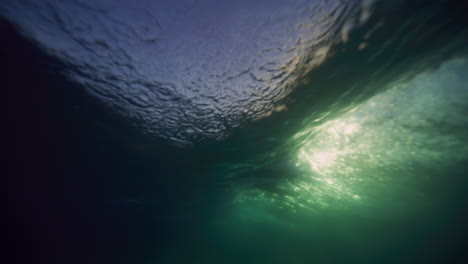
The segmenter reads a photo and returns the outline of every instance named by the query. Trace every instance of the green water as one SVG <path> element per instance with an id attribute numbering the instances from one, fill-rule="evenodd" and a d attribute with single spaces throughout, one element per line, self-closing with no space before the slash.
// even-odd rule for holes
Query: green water
<path id="1" fill-rule="evenodd" d="M 285 143 L 287 168 L 267 170 L 257 170 L 257 178 L 275 177 L 275 182 L 256 181 L 231 185 L 232 199 L 224 212 L 211 220 L 206 232 L 211 239 L 208 248 L 214 247 L 218 253 L 202 253 L 230 259 L 227 263 L 259 263 L 420 263 L 429 261 L 440 263 L 451 260 L 457 248 L 445 248 L 461 243 L 463 229 L 457 230 L 463 226 L 466 201 L 463 192 L 466 176 L 465 169 L 468 156 L 466 106 L 468 95 L 465 78 L 468 66 L 466 58 L 458 58 L 446 62 L 436 69 L 420 73 L 411 78 L 391 83 L 386 90 L 332 118 L 327 118 L 327 113 L 318 118 L 304 119 L 305 127 Z M 242 165 L 232 169 L 243 170 Z M 426 250 L 434 251 L 425 255 Z"/>
<path id="2" fill-rule="evenodd" d="M 308 125 L 287 143 L 287 148 L 291 148 L 290 163 L 296 167 L 297 171 L 291 170 L 275 187 L 278 191 L 267 192 L 254 188 L 239 191 L 235 201 L 241 211 L 263 211 L 267 208 L 279 208 L 289 212 L 292 216 L 296 213 L 314 216 L 329 212 L 343 212 L 370 217 L 374 217 L 389 214 L 398 217 L 431 206 L 434 185 L 442 179 L 450 181 L 444 173 L 458 166 L 468 157 L 467 137 L 465 129 L 459 129 L 467 126 L 466 113 L 464 105 L 468 98 L 464 76 L 468 69 L 466 59 L 455 59 L 445 63 L 434 71 L 421 73 L 409 80 L 392 83 L 388 90 L 373 97 L 362 104 L 331 120 L 327 120 L 326 116 L 305 121 Z M 269 217 L 265 215 L 253 214 L 252 218 Z M 251 208 L 254 204 L 258 209 Z"/>
<path id="3" fill-rule="evenodd" d="M 357 27 L 348 35 L 336 29 L 340 43 L 326 43 L 327 49 L 314 49 L 311 56 L 298 60 L 298 72 L 290 92 L 274 104 L 274 110 L 261 120 L 247 119 L 237 126 L 226 125 L 226 137 L 203 138 L 188 146 L 170 141 L 174 124 L 159 136 L 145 129 L 155 122 L 150 118 L 130 118 L 124 108 L 116 110 L 88 92 L 72 78 L 64 78 L 63 68 L 72 72 L 77 69 L 49 54 L 26 32 L 26 39 L 18 34 L 12 25 L 6 31 L 19 51 L 8 53 L 14 78 L 8 78 L 8 123 L 12 128 L 7 138 L 14 143 L 9 152 L 11 188 L 13 238 L 21 259 L 44 258 L 46 263 L 320 263 L 464 263 L 468 221 L 466 191 L 468 164 L 468 34 L 462 6 L 450 1 L 377 1 L 368 22 L 358 25 L 359 18 L 350 18 Z M 345 21 L 335 20 L 340 28 Z"/>

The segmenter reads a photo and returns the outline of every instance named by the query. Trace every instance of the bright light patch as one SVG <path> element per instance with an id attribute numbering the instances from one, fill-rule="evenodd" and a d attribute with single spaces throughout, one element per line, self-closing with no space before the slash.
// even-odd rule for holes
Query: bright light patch
<path id="1" fill-rule="evenodd" d="M 329 166 L 332 164 L 336 157 L 336 153 L 334 152 L 318 152 L 320 153 L 316 153 L 311 159 L 308 160 L 312 163 L 316 163 L 314 164 L 325 166 Z"/>
<path id="2" fill-rule="evenodd" d="M 294 177 L 286 177 L 276 184 L 274 191 L 255 188 L 240 192 L 235 203 L 250 208 L 254 204 L 264 210 L 272 212 L 287 210 L 294 214 L 305 211 L 313 214 L 333 211 L 338 212 L 351 211 L 355 214 L 369 214 L 377 212 L 389 212 L 392 216 L 397 213 L 408 214 L 418 208 L 431 205 L 426 204 L 425 183 L 439 179 L 444 176 L 440 174 L 468 157 L 466 130 L 468 119 L 460 106 L 465 106 L 468 99 L 468 91 L 465 84 L 468 59 L 449 61 L 436 71 L 419 74 L 411 80 L 393 84 L 388 90 L 375 96 L 339 117 L 317 125 L 332 115 L 324 114 L 322 119 L 311 117 L 309 124 L 291 138 L 290 144 L 295 152 L 291 162 L 295 168 Z"/>
<path id="3" fill-rule="evenodd" d="M 305 160 L 309 163 L 313 170 L 319 172 L 324 168 L 331 166 L 335 160 L 337 155 L 337 152 L 332 151 L 328 151 L 316 152 L 310 153 L 304 150 L 298 155 L 302 158 L 301 159 Z"/>
<path id="4" fill-rule="evenodd" d="M 309 178 L 310 185 L 308 189 L 310 196 L 315 197 L 315 200 L 322 200 L 316 204 L 320 207 L 329 207 L 329 201 L 337 199 L 346 199 L 352 201 L 358 201 L 360 196 L 355 193 L 352 189 L 353 183 L 359 180 L 354 177 L 349 177 L 355 169 L 347 163 L 355 154 L 355 148 L 349 147 L 358 132 L 360 127 L 354 117 L 346 117 L 341 119 L 330 121 L 316 128 L 313 132 L 314 137 L 308 139 L 299 151 L 298 156 L 298 164 L 304 168 L 309 168 L 309 173 L 304 175 L 304 181 Z"/>
<path id="5" fill-rule="evenodd" d="M 313 171 L 321 175 L 329 175 L 335 164 L 344 158 L 351 151 L 345 147 L 350 142 L 353 133 L 355 133 L 360 129 L 353 117 L 347 119 L 337 120 L 325 123 L 325 124 L 317 128 L 315 132 L 316 136 L 302 147 L 298 154 L 299 164 L 307 163 Z"/>

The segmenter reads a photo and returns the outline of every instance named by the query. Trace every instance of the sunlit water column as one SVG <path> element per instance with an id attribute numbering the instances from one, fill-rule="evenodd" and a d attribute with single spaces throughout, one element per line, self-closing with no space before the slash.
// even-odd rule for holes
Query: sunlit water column
<path id="1" fill-rule="evenodd" d="M 431 197 L 431 187 L 451 176 L 450 169 L 468 158 L 468 137 L 465 130 L 468 125 L 467 105 L 468 99 L 467 80 L 465 74 L 468 70 L 467 58 L 458 58 L 446 62 L 437 69 L 423 72 L 410 79 L 400 80 L 388 85 L 388 89 L 333 120 L 309 120 L 310 126 L 306 127 L 291 139 L 291 147 L 299 151 L 291 157 L 298 169 L 293 176 L 280 180 L 275 191 L 258 188 L 238 188 L 235 201 L 235 213 L 243 219 L 255 220 L 294 221 L 292 214 L 315 216 L 329 212 L 341 213 L 345 212 L 372 217 L 384 214 L 400 215 L 431 206 L 431 201 L 438 197 Z"/>

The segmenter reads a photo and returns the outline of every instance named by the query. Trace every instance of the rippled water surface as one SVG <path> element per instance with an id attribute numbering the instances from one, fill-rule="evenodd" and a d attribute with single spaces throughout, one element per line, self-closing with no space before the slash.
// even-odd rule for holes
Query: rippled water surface
<path id="1" fill-rule="evenodd" d="M 45 263 L 441 263 L 462 263 L 467 231 L 465 186 L 468 160 L 468 30 L 463 5 L 453 1 L 209 1 L 83 1 L 79 0 L 53 1 L 7 0 L 0 2 L 0 14 L 5 56 L 9 70 L 6 77 L 8 140 L 8 212 L 14 263 L 29 263 L 32 255 Z"/>

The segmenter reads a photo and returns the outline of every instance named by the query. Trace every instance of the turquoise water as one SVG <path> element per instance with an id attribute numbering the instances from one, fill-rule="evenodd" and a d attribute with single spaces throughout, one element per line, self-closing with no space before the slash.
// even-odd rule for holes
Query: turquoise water
<path id="1" fill-rule="evenodd" d="M 7 2 L 0 6 L 4 34 L 12 46 L 7 63 L 10 68 L 8 116 L 15 144 L 9 148 L 11 169 L 12 226 L 18 226 L 12 238 L 21 255 L 35 252 L 50 263 L 462 263 L 467 231 L 465 190 L 468 159 L 468 76 L 467 29 L 462 6 L 452 1 L 352 1 L 346 2 L 298 1 L 293 5 L 278 2 L 268 8 L 260 2 L 250 7 L 252 11 L 235 13 L 243 20 L 223 16 L 233 10 L 242 10 L 243 1 L 231 6 L 201 4 L 190 13 L 180 6 L 171 32 L 146 32 L 140 26 L 147 18 L 135 19 L 141 10 L 103 1 L 95 9 L 78 2 L 35 4 L 29 1 Z M 135 28 L 135 38 L 129 38 L 125 30 L 113 32 L 110 28 L 116 20 Z M 260 56 L 256 48 L 273 46 Z M 150 41 L 154 34 L 168 42 Z M 209 27 L 217 17 L 223 17 L 217 26 Z M 173 21 L 160 15 L 161 25 Z M 238 77 L 237 71 L 248 73 L 251 77 Z M 186 19 L 200 19 L 183 27 Z M 269 15 L 274 22 L 260 24 Z M 38 248 L 32 241 L 43 241 Z"/>

